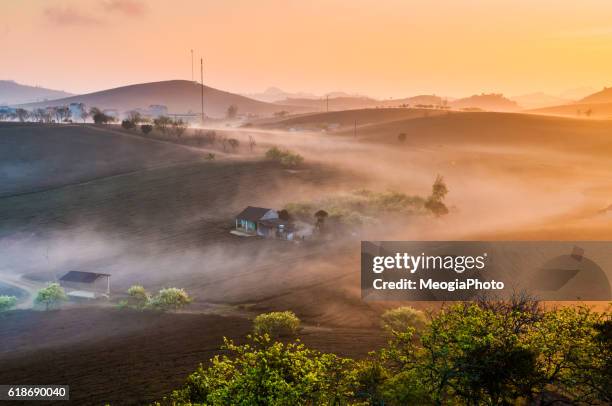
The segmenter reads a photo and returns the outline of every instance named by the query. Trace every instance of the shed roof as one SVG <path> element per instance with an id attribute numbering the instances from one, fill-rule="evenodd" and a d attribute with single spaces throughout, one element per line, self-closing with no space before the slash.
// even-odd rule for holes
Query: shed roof
<path id="1" fill-rule="evenodd" d="M 243 211 L 236 216 L 238 219 L 242 219 L 252 221 L 257 221 L 261 219 L 266 213 L 273 209 L 259 207 L 247 206 Z"/>
<path id="2" fill-rule="evenodd" d="M 102 277 L 106 277 L 111 276 L 108 274 L 98 273 L 78 271 L 70 271 L 64 275 L 60 279 L 60 281 L 69 282 L 88 283 L 92 283 Z"/>

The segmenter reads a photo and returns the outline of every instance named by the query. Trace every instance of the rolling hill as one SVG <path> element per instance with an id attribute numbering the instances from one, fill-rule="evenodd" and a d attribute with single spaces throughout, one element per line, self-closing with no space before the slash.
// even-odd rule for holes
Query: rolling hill
<path id="1" fill-rule="evenodd" d="M 480 109 L 490 111 L 496 111 L 503 112 L 516 111 L 520 109 L 520 107 L 516 102 L 509 99 L 500 94 L 484 94 L 474 95 L 469 97 L 456 100 L 450 103 L 453 108 L 464 109 Z"/>
<path id="2" fill-rule="evenodd" d="M 603 103 L 612 103 L 612 88 L 605 87 L 600 91 L 585 97 L 578 101 L 579 104 Z"/>
<path id="3" fill-rule="evenodd" d="M 145 108 L 151 105 L 165 105 L 170 113 L 179 113 L 200 112 L 201 100 L 201 85 L 196 82 L 184 80 L 171 80 L 166 81 L 137 84 L 44 102 L 25 104 L 25 108 L 34 108 L 63 105 L 75 102 L 83 103 L 89 107 L 109 108 L 125 111 L 138 108 Z M 282 110 L 294 112 L 305 111 L 305 109 L 293 106 L 285 106 L 258 101 L 246 97 L 205 86 L 204 91 L 204 109 L 207 116 L 217 118 L 224 117 L 229 106 L 237 105 L 239 114 L 271 115 L 275 112 Z"/>
<path id="4" fill-rule="evenodd" d="M 534 93 L 526 94 L 518 96 L 512 97 L 511 100 L 515 101 L 517 104 L 526 109 L 533 109 L 554 106 L 571 103 L 572 100 L 564 98 L 557 96 L 551 95 L 541 92 L 536 92 Z"/>
<path id="5" fill-rule="evenodd" d="M 12 105 L 49 100 L 58 99 L 72 96 L 72 94 L 63 91 L 48 89 L 43 87 L 23 85 L 11 80 L 0 80 L 0 105 Z"/>

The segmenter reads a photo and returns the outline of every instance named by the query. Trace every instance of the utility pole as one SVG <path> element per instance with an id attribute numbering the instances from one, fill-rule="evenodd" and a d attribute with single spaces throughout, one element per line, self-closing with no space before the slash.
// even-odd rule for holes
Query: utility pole
<path id="1" fill-rule="evenodd" d="M 194 58 L 193 49 L 191 49 L 191 77 L 192 83 L 194 80 Z"/>
<path id="2" fill-rule="evenodd" d="M 354 123 L 354 137 L 358 136 L 357 135 L 357 120 L 355 120 Z"/>
<path id="3" fill-rule="evenodd" d="M 204 118 L 205 120 L 204 111 L 204 92 L 203 73 L 203 58 L 201 58 L 201 107 L 202 123 L 203 126 L 204 122 Z"/>

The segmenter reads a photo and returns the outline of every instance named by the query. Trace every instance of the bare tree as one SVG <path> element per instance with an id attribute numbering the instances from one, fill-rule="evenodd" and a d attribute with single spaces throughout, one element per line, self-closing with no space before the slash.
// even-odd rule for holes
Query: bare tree
<path id="1" fill-rule="evenodd" d="M 236 105 L 233 104 L 229 106 L 227 110 L 226 115 L 228 119 L 233 119 L 237 116 L 238 108 Z"/>
<path id="2" fill-rule="evenodd" d="M 229 145 L 232 149 L 234 152 L 239 146 L 239 142 L 237 139 L 233 138 L 229 138 L 227 141 Z"/>
<path id="3" fill-rule="evenodd" d="M 219 138 L 219 141 L 221 144 L 224 152 L 226 152 L 227 147 L 228 143 L 228 139 L 225 135 L 221 135 Z"/>
<path id="4" fill-rule="evenodd" d="M 256 144 L 255 140 L 253 136 L 250 135 L 248 136 L 249 140 L 249 148 L 251 152 L 252 152 Z"/>
<path id="5" fill-rule="evenodd" d="M 27 120 L 29 116 L 29 112 L 26 110 L 22 108 L 17 108 L 15 112 L 16 115 L 20 122 L 23 122 Z"/>

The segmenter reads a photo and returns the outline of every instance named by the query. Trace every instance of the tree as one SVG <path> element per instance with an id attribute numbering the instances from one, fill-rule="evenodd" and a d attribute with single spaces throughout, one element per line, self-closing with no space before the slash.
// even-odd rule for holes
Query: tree
<path id="1" fill-rule="evenodd" d="M 141 120 L 143 120 L 141 115 L 140 112 L 134 110 L 127 112 L 127 120 L 128 120 L 136 126 L 137 125 L 143 121 Z"/>
<path id="2" fill-rule="evenodd" d="M 407 137 L 406 133 L 400 133 L 398 136 L 398 140 L 400 143 L 404 143 L 405 142 Z"/>
<path id="3" fill-rule="evenodd" d="M 249 142 L 249 151 L 250 149 L 251 153 L 256 145 L 256 143 L 254 137 L 251 135 L 248 136 Z"/>
<path id="4" fill-rule="evenodd" d="M 275 112 L 274 115 L 276 117 L 281 117 L 281 118 L 286 116 L 288 113 L 287 111 L 283 110 L 281 111 Z"/>
<path id="5" fill-rule="evenodd" d="M 79 117 L 85 124 L 86 119 L 88 118 L 89 114 L 84 103 L 79 103 L 78 112 Z"/>
<path id="6" fill-rule="evenodd" d="M 169 400 L 170 404 L 245 405 L 345 405 L 351 395 L 354 382 L 351 372 L 351 360 L 305 348 L 301 343 L 291 343 L 273 342 L 268 335 L 262 336 L 250 336 L 248 344 L 238 345 L 227 339 L 222 347 L 224 355 L 214 357 L 206 368 L 202 365 L 187 378 L 187 382 L 183 388 L 173 392 Z"/>
<path id="7" fill-rule="evenodd" d="M 228 143 L 228 137 L 224 135 L 221 135 L 218 139 L 222 146 L 224 152 L 226 152 L 227 147 Z"/>
<path id="8" fill-rule="evenodd" d="M 291 219 L 291 217 L 288 211 L 289 210 L 283 209 L 278 212 L 279 219 L 280 219 L 284 221 L 290 221 Z"/>
<path id="9" fill-rule="evenodd" d="M 3 312 L 9 310 L 15 306 L 17 302 L 17 298 L 15 296 L 1 295 L 0 296 L 0 312 Z"/>
<path id="10" fill-rule="evenodd" d="M 70 110 L 68 106 L 58 106 L 60 107 L 56 107 L 55 112 L 57 119 L 58 123 L 65 122 L 69 119 L 70 115 Z"/>
<path id="11" fill-rule="evenodd" d="M 114 118 L 102 112 L 99 108 L 93 106 L 90 110 L 90 115 L 92 118 L 95 124 L 106 124 L 114 121 Z"/>
<path id="12" fill-rule="evenodd" d="M 397 332 L 403 333 L 407 331 L 411 328 L 413 328 L 417 331 L 421 330 L 426 326 L 427 321 L 424 313 L 409 306 L 386 310 L 381 317 L 383 328 L 390 333 Z"/>
<path id="13" fill-rule="evenodd" d="M 140 127 L 142 132 L 146 135 L 147 135 L 153 130 L 153 126 L 148 124 L 142 124 Z"/>
<path id="14" fill-rule="evenodd" d="M 143 309 L 149 304 L 150 298 L 150 294 L 146 291 L 144 287 L 140 285 L 134 285 L 129 288 L 127 292 L 130 297 L 134 303 L 135 307 L 139 309 Z"/>
<path id="15" fill-rule="evenodd" d="M 159 291 L 157 295 L 150 300 L 150 306 L 155 309 L 163 311 L 172 310 L 177 310 L 187 305 L 192 302 L 192 298 L 182 289 L 176 288 L 166 288 Z"/>
<path id="16" fill-rule="evenodd" d="M 18 118 L 20 122 L 24 122 L 28 119 L 29 115 L 29 112 L 26 110 L 22 108 L 17 108 L 15 112 L 17 117 Z"/>
<path id="17" fill-rule="evenodd" d="M 590 117 L 592 113 L 592 109 L 587 109 L 589 110 L 586 110 L 584 114 L 588 117 Z"/>
<path id="18" fill-rule="evenodd" d="M 266 334 L 270 336 L 291 335 L 296 334 L 300 325 L 300 320 L 292 311 L 286 311 L 282 312 L 273 312 L 260 314 L 254 319 L 253 328 L 255 335 L 262 335 Z"/>
<path id="19" fill-rule="evenodd" d="M 45 306 L 45 310 L 48 310 L 57 306 L 63 301 L 67 301 L 67 297 L 65 293 L 63 288 L 57 283 L 49 283 L 48 286 L 39 290 L 35 299 L 36 304 L 41 304 Z"/>
<path id="20" fill-rule="evenodd" d="M 323 227 L 326 219 L 328 218 L 329 214 L 324 210 L 318 210 L 314 215 L 315 219 L 316 217 L 316 222 L 315 227 L 319 229 Z"/>
<path id="21" fill-rule="evenodd" d="M 236 105 L 233 104 L 229 106 L 226 113 L 226 117 L 229 119 L 233 119 L 237 116 L 238 108 Z"/>
<path id="22" fill-rule="evenodd" d="M 159 131 L 163 134 L 166 134 L 168 127 L 172 124 L 172 120 L 168 117 L 163 115 L 154 119 L 153 122 L 155 129 Z"/>
<path id="23" fill-rule="evenodd" d="M 130 130 L 134 128 L 135 126 L 135 124 L 131 121 L 127 119 L 123 119 L 121 123 L 122 128 L 127 129 L 125 130 Z"/>
<path id="24" fill-rule="evenodd" d="M 448 192 L 447 187 L 442 176 L 438 175 L 432 187 L 432 191 L 431 195 L 427 198 L 425 204 L 425 208 L 427 209 L 437 217 L 447 214 L 449 212 L 446 206 L 443 201 Z"/>
<path id="25" fill-rule="evenodd" d="M 237 139 L 233 138 L 229 138 L 227 141 L 229 145 L 232 149 L 234 152 L 239 146 L 239 142 Z"/>
<path id="26" fill-rule="evenodd" d="M 179 138 L 183 135 L 187 128 L 187 123 L 182 120 L 182 119 L 172 120 L 172 128 L 175 135 Z"/>

